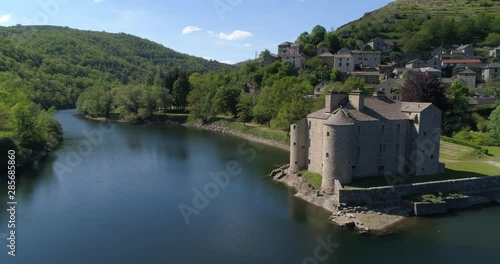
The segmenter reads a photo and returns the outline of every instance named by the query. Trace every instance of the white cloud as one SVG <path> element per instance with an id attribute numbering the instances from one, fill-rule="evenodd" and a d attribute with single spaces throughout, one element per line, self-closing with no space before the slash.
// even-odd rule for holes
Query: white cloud
<path id="1" fill-rule="evenodd" d="M 202 57 L 203 59 L 208 60 L 213 60 L 213 58 L 209 57 Z"/>
<path id="2" fill-rule="evenodd" d="M 103 0 L 94 0 L 94 2 L 99 3 L 101 3 L 105 1 Z"/>
<path id="3" fill-rule="evenodd" d="M 0 15 L 0 24 L 4 24 L 10 22 L 12 18 L 12 15 L 10 14 L 3 14 L 5 15 Z"/>
<path id="4" fill-rule="evenodd" d="M 182 34 L 189 34 L 193 32 L 202 30 L 202 29 L 196 26 L 189 26 L 185 27 L 182 31 Z"/>
<path id="5" fill-rule="evenodd" d="M 219 61 L 222 63 L 228 64 L 232 64 L 232 61 L 228 60 L 223 60 L 225 61 Z"/>
<path id="6" fill-rule="evenodd" d="M 234 30 L 233 32 L 229 34 L 225 34 L 221 32 L 218 36 L 221 39 L 233 41 L 231 40 L 240 40 L 248 38 L 253 36 L 253 34 L 247 31 L 238 30 Z"/>
<path id="7" fill-rule="evenodd" d="M 245 47 L 250 47 L 253 45 L 249 43 L 242 45 Z"/>

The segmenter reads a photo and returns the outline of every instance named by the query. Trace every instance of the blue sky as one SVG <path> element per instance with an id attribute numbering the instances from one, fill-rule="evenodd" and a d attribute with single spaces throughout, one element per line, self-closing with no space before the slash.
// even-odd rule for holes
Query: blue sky
<path id="1" fill-rule="evenodd" d="M 6 26 L 18 24 L 29 25 L 55 25 L 87 30 L 103 31 L 116 33 L 123 32 L 146 38 L 183 53 L 230 63 L 235 63 L 254 57 L 256 51 L 260 52 L 267 48 L 272 52 L 276 52 L 278 44 L 284 41 L 294 41 L 303 31 L 309 31 L 317 24 L 324 26 L 328 30 L 338 27 L 361 16 L 366 12 L 385 6 L 391 0 L 360 0 L 346 1 L 324 0 L 278 0 L 274 1 L 250 0 L 208 0 L 203 1 L 183 0 L 156 1 L 152 0 L 19 0 L 15 1 L 1 1 L 0 6 L 0 26 Z"/>

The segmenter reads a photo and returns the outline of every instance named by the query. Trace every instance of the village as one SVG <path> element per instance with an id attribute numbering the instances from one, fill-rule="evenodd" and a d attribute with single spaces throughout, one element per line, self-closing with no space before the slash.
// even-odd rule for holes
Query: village
<path id="1" fill-rule="evenodd" d="M 333 69 L 339 69 L 342 74 L 342 80 L 346 80 L 351 75 L 365 80 L 366 84 L 373 85 L 375 91 L 383 91 L 387 97 L 396 100 L 401 100 L 400 89 L 406 80 L 415 73 L 419 72 L 435 76 L 444 86 L 450 86 L 454 81 L 458 81 L 463 85 L 478 92 L 468 100 L 471 105 L 493 104 L 497 97 L 485 95 L 480 92 L 485 83 L 492 80 L 500 75 L 500 63 L 488 63 L 492 58 L 500 59 L 500 47 L 484 47 L 489 50 L 489 57 L 477 55 L 473 44 L 455 45 L 454 49 L 447 49 L 441 46 L 437 47 L 430 53 L 421 55 L 405 54 L 401 61 L 392 61 L 388 63 L 382 63 L 383 59 L 395 50 L 395 44 L 390 40 L 377 37 L 367 42 L 364 46 L 354 50 L 350 50 L 344 47 L 333 54 L 324 45 L 317 48 L 315 57 L 307 56 L 303 51 L 303 47 L 299 44 L 286 41 L 278 45 L 278 54 L 267 53 L 262 62 L 262 66 L 266 66 L 277 60 L 291 63 L 296 70 L 305 69 L 307 61 L 316 57 L 320 59 L 323 64 Z M 323 93 L 324 87 L 332 83 L 331 81 L 323 81 L 314 87 L 314 94 L 317 96 Z M 349 31 L 343 31 L 339 35 L 342 39 L 350 36 Z"/>

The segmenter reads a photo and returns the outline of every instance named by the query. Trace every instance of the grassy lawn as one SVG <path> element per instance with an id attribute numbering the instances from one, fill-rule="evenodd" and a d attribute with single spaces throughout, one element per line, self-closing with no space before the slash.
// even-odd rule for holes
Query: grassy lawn
<path id="1" fill-rule="evenodd" d="M 364 188 L 386 186 L 401 184 L 407 184 L 455 179 L 461 179 L 475 177 L 500 176 L 500 168 L 486 162 L 489 161 L 500 161 L 500 147 L 486 147 L 489 151 L 488 155 L 483 154 L 479 151 L 472 148 L 467 147 L 447 142 L 441 141 L 440 157 L 445 164 L 445 172 L 437 175 L 413 176 L 406 177 L 400 176 L 381 176 L 355 180 L 345 187 L 348 188 Z"/>
<path id="2" fill-rule="evenodd" d="M 277 130 L 251 123 L 249 124 L 244 124 L 240 122 L 232 122 L 224 120 L 219 120 L 214 123 L 241 133 L 253 135 L 258 137 L 275 141 L 279 142 L 285 145 L 289 145 L 290 140 L 287 132 L 281 130 Z"/>
<path id="3" fill-rule="evenodd" d="M 309 186 L 317 190 L 320 190 L 321 188 L 322 176 L 319 174 L 308 171 L 303 171 L 298 173 L 298 175 L 304 177 L 308 183 Z"/>

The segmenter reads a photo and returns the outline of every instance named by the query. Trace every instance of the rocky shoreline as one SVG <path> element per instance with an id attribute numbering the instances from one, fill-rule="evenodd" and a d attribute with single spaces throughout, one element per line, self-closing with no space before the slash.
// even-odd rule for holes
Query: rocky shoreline
<path id="1" fill-rule="evenodd" d="M 294 196 L 320 207 L 332 213 L 329 219 L 334 223 L 340 226 L 350 229 L 357 230 L 362 233 L 372 233 L 379 234 L 392 233 L 396 228 L 400 224 L 410 215 L 409 211 L 397 207 L 389 208 L 371 208 L 359 206 L 353 207 L 349 207 L 345 205 L 335 206 L 336 197 L 334 195 L 324 194 L 310 187 L 304 178 L 294 174 L 289 174 L 289 165 L 284 165 L 271 172 L 269 176 L 275 181 L 281 183 L 297 192 Z"/>

